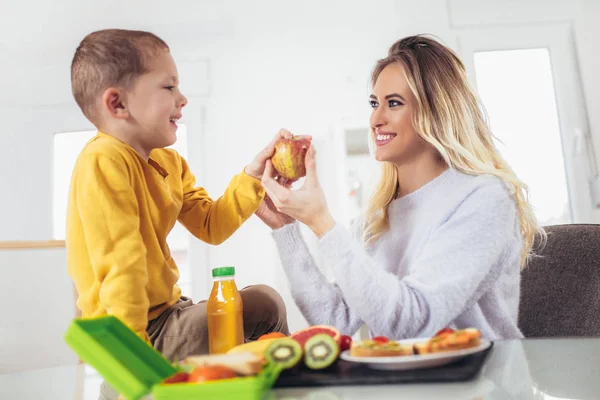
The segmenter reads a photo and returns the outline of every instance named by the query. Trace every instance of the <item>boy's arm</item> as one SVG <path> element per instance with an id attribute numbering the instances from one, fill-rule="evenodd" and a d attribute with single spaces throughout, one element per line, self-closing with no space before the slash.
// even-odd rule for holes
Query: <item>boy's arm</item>
<path id="1" fill-rule="evenodd" d="M 216 245 L 222 243 L 228 238 L 257 210 L 264 198 L 264 192 L 261 181 L 243 172 L 233 177 L 223 195 L 217 201 L 210 198 L 206 190 L 200 187 L 195 187 L 195 177 L 191 172 L 185 160 L 181 157 L 182 167 L 183 193 L 183 205 L 178 220 L 196 237 L 210 244 Z"/>
<path id="2" fill-rule="evenodd" d="M 128 171 L 124 161 L 114 160 L 105 156 L 93 155 L 80 160 L 74 183 L 76 192 L 77 207 L 83 228 L 85 240 L 94 274 L 100 283 L 99 302 L 108 313 L 119 318 L 145 340 L 150 341 L 146 331 L 148 320 L 149 301 L 146 289 L 148 278 L 146 260 L 146 249 L 139 228 L 139 210 L 137 200 L 130 182 Z"/>

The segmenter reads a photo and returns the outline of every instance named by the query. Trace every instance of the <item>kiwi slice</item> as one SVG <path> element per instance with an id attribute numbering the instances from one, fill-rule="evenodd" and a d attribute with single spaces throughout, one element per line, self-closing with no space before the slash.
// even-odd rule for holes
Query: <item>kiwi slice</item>
<path id="1" fill-rule="evenodd" d="M 301 346 L 296 340 L 289 338 L 283 338 L 273 341 L 268 347 L 264 354 L 267 361 L 270 363 L 279 365 L 283 369 L 287 369 L 295 367 L 301 359 L 303 354 Z"/>
<path id="2" fill-rule="evenodd" d="M 328 367 L 336 361 L 339 354 L 339 346 L 335 340 L 329 334 L 317 334 L 306 341 L 304 349 L 305 354 L 304 359 L 306 366 L 312 369 L 323 369 Z"/>

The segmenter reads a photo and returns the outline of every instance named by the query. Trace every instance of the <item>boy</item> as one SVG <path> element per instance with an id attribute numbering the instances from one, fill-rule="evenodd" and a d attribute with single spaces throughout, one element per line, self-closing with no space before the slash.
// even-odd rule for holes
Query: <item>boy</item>
<path id="1" fill-rule="evenodd" d="M 195 179 L 183 158 L 173 150 L 165 149 L 176 141 L 177 121 L 188 101 L 178 88 L 177 69 L 166 42 L 148 32 L 110 29 L 94 32 L 85 37 L 75 52 L 71 69 L 72 90 L 75 99 L 84 114 L 98 129 L 98 134 L 83 148 L 74 168 L 68 201 L 67 238 L 68 269 L 79 294 L 77 304 L 85 318 L 111 314 L 116 316 L 171 360 L 207 352 L 206 301 L 196 304 L 182 295 L 176 283 L 180 276 L 165 239 L 177 220 L 199 239 L 211 244 L 219 244 L 233 234 L 258 208 L 265 196 L 260 180 L 267 159 L 273 154 L 275 139 L 289 134 L 283 131 L 238 175 L 233 178 L 223 196 L 216 200 L 211 199 L 203 188 L 195 187 Z M 279 294 L 267 286 L 257 285 L 241 291 L 244 307 L 244 328 L 246 339 L 255 339 L 263 333 L 278 331 L 288 334 L 285 306 Z"/>

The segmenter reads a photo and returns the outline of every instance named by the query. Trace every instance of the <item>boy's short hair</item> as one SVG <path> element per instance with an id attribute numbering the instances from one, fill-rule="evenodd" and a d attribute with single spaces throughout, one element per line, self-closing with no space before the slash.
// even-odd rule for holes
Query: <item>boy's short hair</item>
<path id="1" fill-rule="evenodd" d="M 73 95 L 77 103 L 86 117 L 94 124 L 97 118 L 95 106 L 98 96 L 108 88 L 114 86 L 129 87 L 135 78 L 147 72 L 150 58 L 163 50 L 169 51 L 168 45 L 161 39 L 150 32 L 118 29 L 107 29 L 93 32 L 87 35 L 81 42 L 75 52 L 71 66 L 71 82 Z"/>

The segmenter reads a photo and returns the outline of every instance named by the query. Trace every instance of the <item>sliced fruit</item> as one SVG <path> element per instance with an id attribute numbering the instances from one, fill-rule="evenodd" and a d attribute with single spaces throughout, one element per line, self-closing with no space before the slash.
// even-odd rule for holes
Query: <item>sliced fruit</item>
<path id="1" fill-rule="evenodd" d="M 211 366 L 199 367 L 195 368 L 189 376 L 188 382 L 193 382 L 198 383 L 215 380 L 228 379 L 237 377 L 237 375 L 232 369 L 219 365 L 215 365 Z"/>
<path id="2" fill-rule="evenodd" d="M 391 340 L 390 339 L 384 336 L 376 336 L 371 339 L 371 340 L 375 342 L 380 344 L 387 343 Z"/>
<path id="3" fill-rule="evenodd" d="M 172 376 L 164 380 L 163 383 L 168 384 L 180 383 L 187 382 L 189 379 L 189 374 L 186 372 L 177 372 Z"/>
<path id="4" fill-rule="evenodd" d="M 271 343 L 278 339 L 264 339 L 266 340 L 255 341 L 242 344 L 235 347 L 231 349 L 226 353 L 230 354 L 243 353 L 248 352 L 252 353 L 257 356 L 262 358 L 266 350 Z"/>
<path id="5" fill-rule="evenodd" d="M 312 326 L 294 333 L 290 337 L 295 340 L 304 348 L 307 340 L 314 336 L 318 334 L 326 334 L 333 338 L 339 347 L 341 339 L 341 335 L 339 331 L 335 328 L 330 326 L 322 325 L 318 325 L 316 326 Z"/>
<path id="6" fill-rule="evenodd" d="M 307 367 L 317 370 L 326 368 L 333 364 L 337 360 L 339 353 L 339 346 L 334 338 L 327 334 L 324 333 L 315 335 L 307 340 L 304 347 L 304 360 Z"/>
<path id="7" fill-rule="evenodd" d="M 352 339 L 350 336 L 346 335 L 342 335 L 341 338 L 340 347 L 340 351 L 344 351 L 350 349 L 352 344 Z"/>
<path id="8" fill-rule="evenodd" d="M 446 335 L 454 332 L 454 330 L 450 328 L 444 328 L 440 330 L 433 336 L 436 337 Z"/>
<path id="9" fill-rule="evenodd" d="M 290 338 L 281 338 L 271 343 L 265 353 L 265 357 L 268 362 L 279 365 L 281 368 L 285 369 L 294 368 L 302 358 L 303 354 L 302 348 L 298 342 Z"/>
<path id="10" fill-rule="evenodd" d="M 272 332 L 263 335 L 258 338 L 257 341 L 259 341 L 271 339 L 276 339 L 288 337 L 286 335 L 280 332 Z"/>

